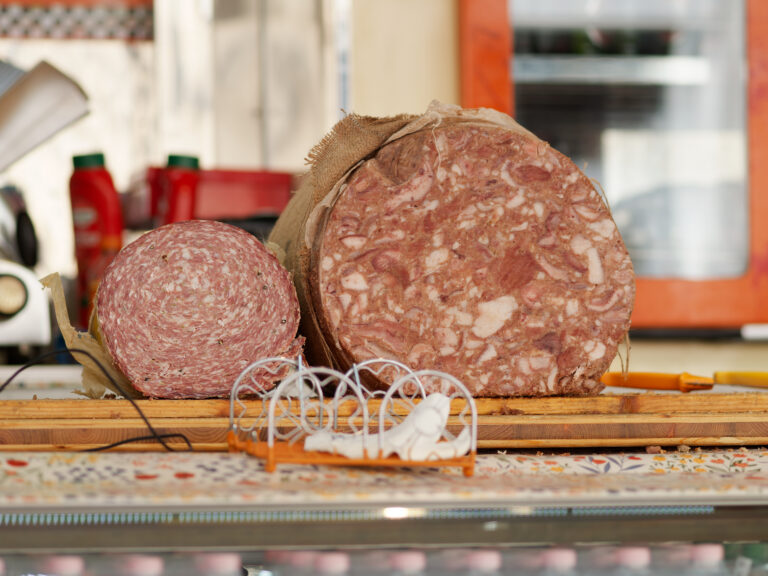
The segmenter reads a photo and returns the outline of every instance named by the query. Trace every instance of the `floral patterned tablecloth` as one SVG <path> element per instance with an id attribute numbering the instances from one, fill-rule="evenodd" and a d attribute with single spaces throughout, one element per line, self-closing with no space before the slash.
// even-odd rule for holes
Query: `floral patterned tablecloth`
<path id="1" fill-rule="evenodd" d="M 437 507 L 506 506 L 619 505 L 747 504 L 768 502 L 768 449 L 753 449 L 677 452 L 543 455 L 519 453 L 479 454 L 474 477 L 464 478 L 460 469 L 444 467 L 406 469 L 384 468 L 372 469 L 280 464 L 272 474 L 265 471 L 260 461 L 244 454 L 204 453 L 0 453 L 0 511 L 105 507 L 177 507 L 224 508 L 248 506 L 258 509 L 300 507 L 432 506 Z"/>

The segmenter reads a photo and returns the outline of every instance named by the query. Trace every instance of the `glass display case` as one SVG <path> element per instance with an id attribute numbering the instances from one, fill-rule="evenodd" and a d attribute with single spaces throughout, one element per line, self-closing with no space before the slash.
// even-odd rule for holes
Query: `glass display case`
<path id="1" fill-rule="evenodd" d="M 768 5 L 759 0 L 639 1 L 508 0 L 506 22 L 484 14 L 501 2 L 461 3 L 465 13 L 462 52 L 463 105 L 502 107 L 526 127 L 575 161 L 603 190 L 633 261 L 637 275 L 637 299 L 632 321 L 634 330 L 663 328 L 738 330 L 746 325 L 768 323 L 768 284 L 765 280 L 768 233 L 762 222 L 768 214 L 768 170 L 763 160 L 768 151 L 768 106 L 765 57 L 768 26 Z M 497 63 L 506 54 L 506 79 Z"/>
<path id="2" fill-rule="evenodd" d="M 749 250 L 747 155 L 745 8 L 743 1 L 649 2 L 572 2 L 513 0 L 511 15 L 514 28 L 514 81 L 517 119 L 574 161 L 602 185 L 630 254 L 637 274 L 644 277 L 672 277 L 692 280 L 739 277 L 747 271 Z"/>
<path id="3" fill-rule="evenodd" d="M 511 69 L 517 119 L 577 162 L 604 190 L 639 277 L 638 302 L 632 325 L 732 325 L 764 321 L 765 307 L 756 303 L 747 314 L 738 302 L 751 292 L 727 289 L 762 274 L 758 261 L 765 242 L 754 242 L 758 235 L 760 202 L 759 175 L 749 175 L 749 158 L 757 153 L 748 137 L 751 116 L 759 107 L 754 90 L 757 54 L 748 27 L 748 17 L 760 18 L 753 7 L 742 1 L 650 2 L 573 2 L 512 0 L 509 7 L 515 45 Z M 720 304 L 698 295 L 714 289 L 719 290 Z M 689 305 L 680 293 L 685 290 L 697 303 Z M 721 311 L 730 305 L 730 315 Z"/>

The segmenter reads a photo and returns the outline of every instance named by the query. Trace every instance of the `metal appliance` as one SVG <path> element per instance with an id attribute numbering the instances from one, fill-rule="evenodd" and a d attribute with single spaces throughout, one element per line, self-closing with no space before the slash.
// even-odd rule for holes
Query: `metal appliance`
<path id="1" fill-rule="evenodd" d="M 0 346 L 37 345 L 46 345 L 51 343 L 51 322 L 49 301 L 32 269 L 37 264 L 38 254 L 38 245 L 33 223 L 27 211 L 21 192 L 12 186 L 0 188 Z"/>
<path id="2" fill-rule="evenodd" d="M 30 151 L 43 143 L 88 112 L 87 96 L 78 84 L 44 60 L 27 72 L 7 62 L 0 61 L 0 170 L 4 170 Z M 33 270 L 38 261 L 38 244 L 33 223 L 27 211 L 22 192 L 13 186 L 0 187 L 0 347 L 17 347 L 23 345 L 49 345 L 51 341 L 51 321 L 49 300 Z"/>

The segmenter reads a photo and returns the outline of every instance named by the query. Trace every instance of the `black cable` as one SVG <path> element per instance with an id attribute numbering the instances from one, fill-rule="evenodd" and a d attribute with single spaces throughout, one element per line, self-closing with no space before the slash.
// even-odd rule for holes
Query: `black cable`
<path id="1" fill-rule="evenodd" d="M 185 435 L 180 433 L 168 434 L 159 434 L 151 424 L 144 413 L 133 398 L 125 392 L 122 386 L 118 383 L 93 354 L 86 350 L 77 348 L 72 348 L 67 350 L 55 350 L 43 353 L 26 363 L 13 373 L 0 387 L 0 393 L 23 371 L 33 366 L 40 364 L 48 358 L 66 352 L 82 354 L 86 356 L 95 363 L 103 374 L 123 397 L 130 402 L 141 418 L 150 432 L 150 435 L 127 439 L 101 447 L 82 450 L 86 452 L 105 450 L 128 443 L 153 439 L 162 445 L 166 451 L 177 451 L 165 442 L 166 438 L 178 437 L 183 439 L 190 451 L 194 450 L 190 441 Z"/>
<path id="2" fill-rule="evenodd" d="M 194 450 L 186 436 L 180 433 L 170 433 L 166 434 L 162 434 L 148 435 L 121 440 L 107 445 L 91 448 L 80 450 L 83 452 L 95 452 L 107 450 L 126 444 L 136 442 L 154 439 L 158 439 L 162 438 L 164 439 L 177 437 L 182 438 L 185 442 L 189 446 L 190 450 Z M 167 449 L 172 450 L 169 446 Z"/>

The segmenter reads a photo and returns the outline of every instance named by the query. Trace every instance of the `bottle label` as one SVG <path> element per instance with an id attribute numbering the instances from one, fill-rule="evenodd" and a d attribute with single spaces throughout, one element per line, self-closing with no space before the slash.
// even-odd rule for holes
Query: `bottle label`
<path id="1" fill-rule="evenodd" d="M 76 228 L 83 228 L 92 226 L 97 221 L 98 217 L 97 211 L 91 206 L 77 206 L 73 208 L 73 223 Z"/>

